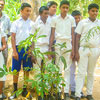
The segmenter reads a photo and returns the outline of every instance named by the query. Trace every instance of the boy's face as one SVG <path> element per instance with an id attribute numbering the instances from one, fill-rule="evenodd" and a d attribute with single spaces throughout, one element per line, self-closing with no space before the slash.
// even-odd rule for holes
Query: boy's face
<path id="1" fill-rule="evenodd" d="M 43 18 L 41 19 L 47 20 L 49 13 L 49 11 L 48 10 L 44 10 L 42 14 L 39 15 Z"/>
<path id="2" fill-rule="evenodd" d="M 75 16 L 74 16 L 76 24 L 78 24 L 82 17 L 80 16 L 82 15 L 77 15 Z"/>
<path id="3" fill-rule="evenodd" d="M 4 6 L 4 1 L 0 1 L 0 12 L 3 10 Z"/>
<path id="4" fill-rule="evenodd" d="M 26 18 L 26 19 L 30 17 L 31 13 L 31 8 L 30 7 L 26 7 L 22 10 L 21 11 L 22 17 Z"/>
<path id="5" fill-rule="evenodd" d="M 56 5 L 52 5 L 49 9 L 49 14 L 51 15 L 55 15 L 56 14 L 57 6 Z"/>
<path id="6" fill-rule="evenodd" d="M 65 4 L 64 4 L 60 7 L 61 13 L 62 14 L 67 14 L 69 10 L 69 5 Z"/>
<path id="7" fill-rule="evenodd" d="M 88 11 L 89 15 L 90 18 L 95 20 L 98 14 L 98 9 L 97 8 L 93 8 Z"/>

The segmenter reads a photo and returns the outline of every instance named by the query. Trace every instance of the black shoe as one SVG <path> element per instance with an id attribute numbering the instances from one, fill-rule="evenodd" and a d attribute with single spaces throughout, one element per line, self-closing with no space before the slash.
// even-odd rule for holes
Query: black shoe
<path id="1" fill-rule="evenodd" d="M 65 93 L 64 96 L 64 100 L 70 100 L 70 97 L 68 93 Z"/>
<path id="2" fill-rule="evenodd" d="M 82 91 L 81 94 L 81 98 L 86 98 L 86 97 Z"/>
<path id="3" fill-rule="evenodd" d="M 7 99 L 12 100 L 16 98 L 17 98 L 16 93 L 15 93 Z"/>
<path id="4" fill-rule="evenodd" d="M 71 97 L 71 99 L 75 99 L 75 92 L 71 91 L 70 99 Z"/>
<path id="5" fill-rule="evenodd" d="M 78 97 L 76 97 L 75 100 L 80 100 L 80 98 Z"/>
<path id="6" fill-rule="evenodd" d="M 95 99 L 91 96 L 93 95 L 87 95 L 86 99 L 87 97 L 87 100 L 93 100 Z"/>
<path id="7" fill-rule="evenodd" d="M 27 90 L 22 92 L 22 96 L 28 98 L 30 100 L 32 100 L 32 94 L 31 96 L 30 92 L 28 92 Z"/>
<path id="8" fill-rule="evenodd" d="M 7 97 L 3 92 L 2 95 L 3 99 L 6 99 Z"/>

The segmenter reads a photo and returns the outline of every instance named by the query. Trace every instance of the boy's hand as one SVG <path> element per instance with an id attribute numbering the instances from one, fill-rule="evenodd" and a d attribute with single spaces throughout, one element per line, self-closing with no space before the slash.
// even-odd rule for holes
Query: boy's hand
<path id="1" fill-rule="evenodd" d="M 75 57 L 75 56 L 73 48 L 70 56 L 73 61 Z"/>
<path id="2" fill-rule="evenodd" d="M 13 58 L 17 60 L 19 59 L 18 53 L 16 52 L 17 51 L 13 52 Z"/>
<path id="3" fill-rule="evenodd" d="M 35 65 L 37 62 L 37 60 L 35 56 L 33 55 L 31 55 L 31 60 Z"/>
<path id="4" fill-rule="evenodd" d="M 32 53 L 30 48 L 27 52 L 27 53 L 30 57 Z"/>
<path id="5" fill-rule="evenodd" d="M 79 52 L 78 51 L 75 55 L 75 61 L 77 61 L 78 62 L 80 58 Z"/>
<path id="6" fill-rule="evenodd" d="M 3 51 L 2 47 L 1 49 L 0 47 L 0 52 Z"/>
<path id="7" fill-rule="evenodd" d="M 52 59 L 52 55 L 47 55 L 49 60 Z M 48 52 L 49 50 L 49 52 L 52 51 L 50 47 L 49 48 Z"/>

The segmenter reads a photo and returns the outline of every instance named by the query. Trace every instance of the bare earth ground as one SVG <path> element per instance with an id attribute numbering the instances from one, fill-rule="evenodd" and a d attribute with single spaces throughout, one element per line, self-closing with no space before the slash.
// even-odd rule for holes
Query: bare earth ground
<path id="1" fill-rule="evenodd" d="M 94 87 L 93 91 L 93 95 L 95 99 L 96 100 L 100 100 L 100 58 L 97 63 L 97 67 L 95 73 Z M 7 80 L 5 86 L 5 94 L 9 97 L 10 96 L 13 89 L 12 81 L 13 79 L 12 80 L 12 75 L 8 75 L 7 78 Z M 23 73 L 21 70 L 20 74 L 19 83 L 19 88 L 21 88 L 23 84 L 22 82 L 23 78 Z M 8 65 L 8 66 L 12 66 L 10 65 L 11 63 L 10 64 L 11 60 L 10 57 L 11 59 L 11 53 L 10 53 L 9 57 L 8 60 L 9 58 Z M 17 99 L 14 100 L 26 100 L 26 99 L 21 97 L 20 95 Z M 86 95 L 86 88 L 85 85 L 83 90 Z M 36 100 L 35 97 L 31 100 Z M 84 100 L 88 100 L 86 99 L 81 99 Z M 32 94 L 33 96 L 35 95 L 33 94 Z M 7 98 L 6 100 L 8 100 Z"/>

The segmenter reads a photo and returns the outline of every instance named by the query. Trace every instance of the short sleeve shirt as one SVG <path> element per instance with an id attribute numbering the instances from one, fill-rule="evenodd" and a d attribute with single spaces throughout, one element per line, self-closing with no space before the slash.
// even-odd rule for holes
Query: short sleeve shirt
<path id="1" fill-rule="evenodd" d="M 39 17 L 37 21 L 36 19 L 35 25 L 33 26 L 35 26 L 35 30 L 36 30 L 40 29 L 39 30 L 37 34 L 37 38 L 38 37 L 42 35 L 46 35 L 46 37 L 43 37 L 39 39 L 37 39 L 37 45 L 41 45 L 45 44 L 48 45 L 49 44 L 49 40 L 51 31 L 51 27 L 49 22 L 48 21 L 47 19 L 46 23 L 43 23 L 42 19 L 41 21 L 41 16 L 40 19 Z"/>
<path id="2" fill-rule="evenodd" d="M 70 16 L 72 15 L 68 15 L 63 19 L 61 16 L 61 15 L 57 16 L 56 17 L 52 19 L 51 26 L 53 28 L 55 28 L 55 36 L 56 40 L 71 40 L 71 31 L 72 27 L 76 27 L 76 25 L 74 17 Z"/>
<path id="3" fill-rule="evenodd" d="M 90 45 L 92 47 L 93 46 L 94 47 L 98 47 L 100 44 L 100 30 L 96 29 L 97 30 L 93 29 L 98 26 L 100 27 L 100 20 L 96 19 L 93 23 L 89 18 L 85 19 L 79 22 L 79 23 L 76 28 L 75 32 L 82 35 L 81 36 L 80 46 Z M 87 36 L 89 36 L 89 39 L 87 39 Z M 91 35 L 88 35 L 89 34 Z"/>
<path id="4" fill-rule="evenodd" d="M 2 31 L 2 33 L 7 35 L 11 35 L 10 31 L 11 23 L 9 18 L 6 14 L 2 13 L 2 17 L 0 19 L 0 34 Z M 6 37 L 7 39 L 7 36 Z"/>
<path id="5" fill-rule="evenodd" d="M 30 36 L 30 34 L 32 34 L 34 33 L 31 33 L 32 27 L 33 25 L 34 27 L 34 22 L 29 19 L 28 19 L 25 21 L 21 16 L 21 18 L 12 23 L 10 31 L 11 33 L 15 33 L 16 35 L 16 45 L 19 45 L 20 42 L 24 40 Z"/>

